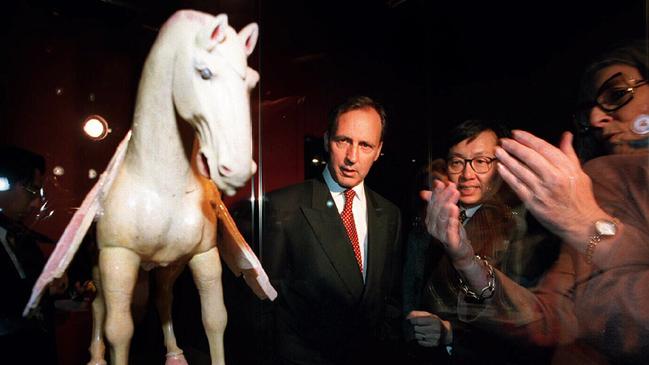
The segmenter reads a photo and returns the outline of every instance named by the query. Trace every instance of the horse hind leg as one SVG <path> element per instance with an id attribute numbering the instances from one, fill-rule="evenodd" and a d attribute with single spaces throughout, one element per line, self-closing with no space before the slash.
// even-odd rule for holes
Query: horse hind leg
<path id="1" fill-rule="evenodd" d="M 196 255 L 188 262 L 193 275 L 195 283 L 199 293 L 201 301 L 201 309 L 203 325 L 205 329 L 209 344 L 212 365 L 225 365 L 224 354 L 223 337 L 227 321 L 227 314 L 223 299 L 222 290 L 221 275 L 222 269 L 219 255 L 215 246 L 213 248 L 203 253 Z"/>
<path id="2" fill-rule="evenodd" d="M 98 265 L 94 264 L 92 270 L 93 281 L 96 289 L 96 295 L 91 305 L 92 313 L 92 330 L 91 341 L 89 349 L 90 355 L 90 359 L 87 365 L 106 365 L 105 356 L 105 345 L 103 335 L 103 330 L 106 311 L 104 297 L 103 298 L 101 279 Z"/>
<path id="3" fill-rule="evenodd" d="M 133 321 L 131 313 L 131 304 L 133 292 L 137 279 L 140 262 L 139 256 L 131 250 L 121 247 L 108 247 L 99 251 L 99 265 L 104 297 L 106 305 L 105 334 L 110 346 L 110 357 L 113 365 L 127 365 L 130 343 L 134 330 Z"/>
<path id="4" fill-rule="evenodd" d="M 174 333 L 172 317 L 173 287 L 175 282 L 185 265 L 178 264 L 156 269 L 155 273 L 156 277 L 156 286 L 155 299 L 162 327 L 164 337 L 165 345 L 167 352 L 165 365 L 187 365 L 183 352 L 177 345 L 176 338 Z"/>

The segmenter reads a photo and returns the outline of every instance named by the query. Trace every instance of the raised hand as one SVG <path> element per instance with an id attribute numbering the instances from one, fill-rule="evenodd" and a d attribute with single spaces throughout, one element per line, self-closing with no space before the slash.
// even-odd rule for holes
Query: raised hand
<path id="1" fill-rule="evenodd" d="M 536 218 L 547 228 L 568 242 L 584 242 L 584 236 L 588 236 L 588 227 L 594 220 L 607 216 L 598 205 L 594 197 L 591 180 L 581 168 L 579 160 L 572 146 L 572 134 L 565 132 L 558 148 L 527 132 L 516 130 L 513 134 L 513 139 L 501 139 L 502 148 L 497 148 L 496 153 L 498 160 L 498 171 L 503 179 L 519 197 Z"/>
<path id="2" fill-rule="evenodd" d="M 434 237 L 441 242 L 454 265 L 459 264 L 461 267 L 463 261 L 470 260 L 474 255 L 473 249 L 466 238 L 465 232 L 459 221 L 459 209 L 457 205 L 460 195 L 454 183 L 445 184 L 441 181 L 437 180 L 433 184 L 433 191 L 420 191 L 420 197 L 428 202 L 426 220 L 427 231 Z"/>

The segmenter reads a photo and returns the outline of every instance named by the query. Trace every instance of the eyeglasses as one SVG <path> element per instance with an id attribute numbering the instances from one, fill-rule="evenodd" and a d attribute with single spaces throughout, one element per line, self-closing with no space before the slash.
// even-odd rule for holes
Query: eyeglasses
<path id="1" fill-rule="evenodd" d="M 489 171 L 493 165 L 493 161 L 497 160 L 496 158 L 486 157 L 479 157 L 472 159 L 466 159 L 458 157 L 452 157 L 447 160 L 447 167 L 448 173 L 461 173 L 465 169 L 467 162 L 475 172 L 479 174 L 483 174 Z"/>
<path id="2" fill-rule="evenodd" d="M 32 197 L 32 199 L 40 199 L 38 200 L 43 201 L 45 200 L 45 196 L 43 187 L 36 187 L 32 186 L 22 185 L 23 189 L 29 193 Z"/>
<path id="3" fill-rule="evenodd" d="M 621 108 L 630 102 L 633 98 L 636 88 L 647 84 L 649 80 L 640 80 L 626 79 L 620 71 L 609 78 L 609 79 L 604 82 L 598 91 L 595 101 L 596 105 L 606 112 L 612 112 Z"/>

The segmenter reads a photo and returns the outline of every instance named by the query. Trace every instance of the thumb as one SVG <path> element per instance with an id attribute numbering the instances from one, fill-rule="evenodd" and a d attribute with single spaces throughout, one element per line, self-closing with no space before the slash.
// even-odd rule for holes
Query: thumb
<path id="1" fill-rule="evenodd" d="M 559 147 L 562 152 L 574 163 L 578 165 L 580 164 L 579 159 L 572 145 L 573 141 L 573 134 L 570 132 L 564 132 L 561 138 Z"/>
<path id="2" fill-rule="evenodd" d="M 432 196 L 432 191 L 426 190 L 421 190 L 419 193 L 420 198 L 425 201 L 429 202 Z"/>

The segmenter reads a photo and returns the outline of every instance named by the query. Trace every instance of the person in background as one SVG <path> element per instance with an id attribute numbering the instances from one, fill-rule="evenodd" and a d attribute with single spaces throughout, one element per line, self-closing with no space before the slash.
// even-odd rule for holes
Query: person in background
<path id="1" fill-rule="evenodd" d="M 461 223 L 474 252 L 520 284 L 527 287 L 534 285 L 543 272 L 555 261 L 558 254 L 559 241 L 532 220 L 526 222 L 526 210 L 507 187 L 503 185 L 495 167 L 496 162 L 495 153 L 500 138 L 510 137 L 510 131 L 503 124 L 478 120 L 468 120 L 455 127 L 448 135 L 448 155 L 443 165 L 445 178 L 439 176 L 441 171 L 434 171 L 434 179 L 443 185 L 454 184 L 459 192 L 458 205 Z M 491 335 L 479 329 L 458 320 L 457 303 L 458 295 L 463 292 L 463 286 L 459 284 L 457 274 L 442 247 L 448 243 L 433 238 L 426 232 L 423 224 L 410 232 L 404 269 L 404 310 L 409 321 L 406 336 L 417 340 L 419 346 L 412 348 L 412 355 L 418 363 L 427 364 L 452 363 L 456 364 L 487 363 L 529 363 L 540 362 L 548 356 L 540 351 L 531 356 L 532 350 L 516 346 L 502 346 L 503 338 Z M 483 354 L 487 351 L 493 356 L 484 360 Z"/>
<path id="2" fill-rule="evenodd" d="M 649 72 L 647 41 L 635 41 L 612 50 L 591 63 L 583 74 L 579 97 L 579 107 L 575 120 L 577 127 L 575 138 L 575 148 L 580 158 L 584 162 L 596 157 L 611 154 L 645 154 L 649 149 L 649 103 L 643 102 L 642 97 L 646 92 Z"/>
<path id="3" fill-rule="evenodd" d="M 565 364 L 643 364 L 649 351 L 649 297 L 646 283 L 649 279 L 649 152 L 647 148 L 649 101 L 647 44 L 641 42 L 615 49 L 596 60 L 586 71 L 582 86 L 583 93 L 591 98 L 591 107 L 587 111 L 590 132 L 606 156 L 593 159 L 581 167 L 579 158 L 572 145 L 572 134 L 565 133 L 558 148 L 524 131 L 513 131 L 513 139 L 504 139 L 496 152 L 499 174 L 542 224 L 562 238 L 560 258 L 533 290 L 522 287 L 484 261 L 477 259 L 471 246 L 461 235 L 457 202 L 459 193 L 454 185 L 435 184 L 433 191 L 428 193 L 427 230 L 450 243 L 444 248 L 454 267 L 473 290 L 480 293 L 485 287 L 496 294 L 477 303 L 468 303 L 462 295 L 457 299 L 462 320 L 493 332 L 538 345 L 559 346 L 554 356 L 555 362 Z"/>
<path id="4" fill-rule="evenodd" d="M 43 157 L 30 151 L 15 147 L 5 146 L 0 148 L 0 244 L 0 277 L 2 277 L 4 296 L 0 303 L 0 354 L 5 359 L 12 359 L 18 363 L 29 364 L 57 364 L 54 331 L 54 308 L 51 298 L 46 294 L 42 300 L 39 308 L 27 318 L 22 317 L 22 312 L 30 297 L 32 288 L 45 263 L 45 258 L 31 232 L 24 226 L 23 221 L 36 209 L 41 205 L 43 197 L 43 181 L 45 170 L 45 162 Z M 50 284 L 49 295 L 62 294 L 66 289 L 68 280 L 64 277 Z"/>

